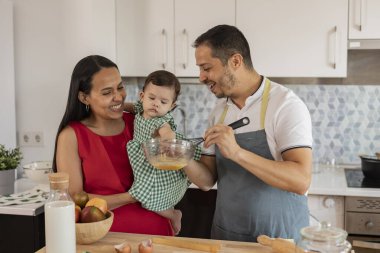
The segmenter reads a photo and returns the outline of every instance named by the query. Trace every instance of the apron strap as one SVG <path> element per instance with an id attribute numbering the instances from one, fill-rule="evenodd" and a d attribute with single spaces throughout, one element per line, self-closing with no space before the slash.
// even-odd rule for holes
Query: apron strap
<path id="1" fill-rule="evenodd" d="M 270 87 L 271 86 L 270 81 L 271 80 L 267 79 L 265 81 L 265 86 L 264 88 L 262 101 L 261 106 L 260 123 L 261 129 L 264 129 L 265 125 L 265 117 L 268 103 Z M 223 124 L 228 110 L 228 104 L 226 104 L 222 113 L 218 121 L 218 124 Z"/>
<path id="2" fill-rule="evenodd" d="M 226 104 L 222 113 L 219 119 L 218 124 L 220 124 L 224 123 L 225 118 L 228 110 L 228 104 Z"/>
<path id="3" fill-rule="evenodd" d="M 260 123 L 261 129 L 264 129 L 265 125 L 265 117 L 268 104 L 269 95 L 270 87 L 270 80 L 268 79 L 266 79 L 265 84 L 262 101 L 261 108 Z"/>

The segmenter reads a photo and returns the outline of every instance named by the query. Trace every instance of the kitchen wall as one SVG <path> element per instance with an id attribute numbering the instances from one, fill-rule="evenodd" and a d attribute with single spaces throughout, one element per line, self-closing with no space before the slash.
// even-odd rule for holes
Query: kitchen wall
<path id="1" fill-rule="evenodd" d="M 71 72 L 76 62 L 83 57 L 90 54 L 101 54 L 113 60 L 116 59 L 114 7 L 109 0 L 67 0 L 63 1 L 41 0 L 12 0 L 14 7 L 14 34 L 16 105 L 16 126 L 18 135 L 27 132 L 43 132 L 43 146 L 21 146 L 24 155 L 23 164 L 38 160 L 52 160 L 56 131 L 65 109 Z M 338 80 L 329 80 L 316 83 L 307 79 L 298 79 L 294 82 L 285 83 L 304 99 L 309 108 L 313 118 L 314 152 L 318 159 L 334 156 L 338 162 L 359 162 L 357 153 L 371 153 L 380 149 L 379 89 L 380 81 L 378 67 L 373 63 L 380 62 L 377 55 L 373 61 L 363 63 L 361 58 L 349 60 L 348 64 L 353 63 L 358 67 L 365 66 L 365 70 L 355 73 L 356 79 L 345 78 Z M 176 110 L 176 118 L 181 123 L 179 127 L 180 131 L 185 127 L 187 136 L 191 137 L 202 136 L 207 116 L 215 101 L 214 97 L 207 91 L 206 87 L 184 79 L 182 95 L 179 104 L 184 111 Z M 135 100 L 139 90 L 138 85 L 144 78 L 128 78 L 128 100 Z M 363 77 L 376 77 L 368 85 L 362 82 Z M 186 121 L 183 125 L 183 114 L 186 114 Z M 1 107 L 9 106 L 1 101 Z M 355 80 L 347 84 L 346 80 Z"/>
<path id="2" fill-rule="evenodd" d="M 361 163 L 358 154 L 374 154 L 374 152 L 380 150 L 380 85 L 352 85 L 348 86 L 342 85 L 286 85 L 302 98 L 309 109 L 311 115 L 313 128 L 313 138 L 314 142 L 313 147 L 314 158 L 323 163 L 335 159 L 336 163 Z"/>
<path id="3" fill-rule="evenodd" d="M 101 54 L 113 60 L 116 58 L 115 39 L 115 30 L 114 7 L 111 1 L 105 0 L 67 0 L 63 1 L 51 0 L 12 0 L 14 8 L 14 40 L 15 62 L 16 110 L 16 122 L 19 146 L 21 134 L 32 132 L 41 132 L 43 136 L 43 144 L 39 146 L 20 146 L 24 156 L 22 165 L 32 161 L 51 160 L 53 156 L 55 138 L 59 122 L 62 118 L 65 109 L 71 73 L 78 60 L 90 54 Z M 2 100 L 0 105 L 6 107 Z"/>
<path id="4" fill-rule="evenodd" d="M 334 158 L 336 163 L 361 163 L 358 154 L 374 154 L 374 152 L 380 150 L 380 85 L 361 85 L 287 84 L 286 86 L 293 90 L 306 104 L 311 114 L 313 129 L 313 137 L 314 141 L 313 148 L 314 157 L 315 161 L 324 162 L 329 162 Z M 185 111 L 186 118 L 185 123 L 181 111 L 175 110 L 174 115 L 178 123 L 178 130 L 183 132 L 185 125 L 187 137 L 197 137 L 202 136 L 204 131 L 207 126 L 207 118 L 216 100 L 213 94 L 210 93 L 205 85 L 193 84 L 186 83 L 186 79 L 182 79 L 182 90 L 179 99 L 179 107 Z M 128 95 L 127 100 L 134 101 L 142 84 L 143 79 L 130 78 L 126 78 Z"/>

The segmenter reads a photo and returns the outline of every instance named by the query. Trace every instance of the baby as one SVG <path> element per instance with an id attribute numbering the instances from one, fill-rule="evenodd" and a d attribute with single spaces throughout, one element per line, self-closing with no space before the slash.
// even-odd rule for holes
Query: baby
<path id="1" fill-rule="evenodd" d="M 177 171 L 161 170 L 154 168 L 147 160 L 141 147 L 142 143 L 153 137 L 164 139 L 183 139 L 182 135 L 175 132 L 176 128 L 173 117 L 170 112 L 176 107 L 175 103 L 180 92 L 180 84 L 178 80 L 171 72 L 160 70 L 152 73 L 147 77 L 144 85 L 143 90 L 140 94 L 140 101 L 135 104 L 125 103 L 125 109 L 136 114 L 134 122 L 134 133 L 133 140 L 129 141 L 127 145 L 127 149 L 134 176 L 134 182 L 129 192 L 131 196 L 141 203 L 143 207 L 167 218 L 171 221 L 174 233 L 178 234 L 181 228 L 181 222 L 182 214 L 180 210 L 173 209 L 174 207 L 182 198 L 190 184 L 190 182 L 182 169 Z M 194 159 L 199 161 L 201 151 L 198 146 L 195 152 Z"/>

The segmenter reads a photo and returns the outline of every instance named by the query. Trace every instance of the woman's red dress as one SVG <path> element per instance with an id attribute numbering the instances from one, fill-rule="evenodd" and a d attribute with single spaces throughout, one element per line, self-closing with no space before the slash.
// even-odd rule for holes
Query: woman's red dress
<path id="1" fill-rule="evenodd" d="M 75 131 L 78 143 L 79 154 L 82 164 L 83 180 L 84 178 L 83 190 L 91 194 L 108 195 L 127 192 L 130 188 L 133 182 L 133 175 L 126 148 L 127 142 L 133 138 L 133 125 L 134 115 L 128 113 L 124 113 L 123 118 L 125 122 L 125 128 L 122 133 L 114 136 L 103 136 L 97 135 L 80 122 L 72 122 L 70 125 Z M 110 231 L 117 232 L 138 233 L 143 234 L 166 235 L 173 235 L 173 233 L 169 220 L 151 211 L 145 209 L 141 207 L 140 203 L 135 203 L 122 206 L 113 210 L 114 214 L 114 221 Z"/>

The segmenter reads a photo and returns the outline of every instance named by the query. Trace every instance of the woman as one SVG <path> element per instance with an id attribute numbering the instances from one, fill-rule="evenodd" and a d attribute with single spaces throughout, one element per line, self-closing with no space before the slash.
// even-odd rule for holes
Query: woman
<path id="1" fill-rule="evenodd" d="M 69 191 L 71 195 L 84 190 L 92 197 L 100 197 L 106 200 L 110 209 L 114 211 L 114 221 L 110 231 L 119 232 L 165 235 L 174 235 L 169 221 L 161 216 L 143 208 L 127 193 L 133 182 L 133 175 L 126 149 L 126 143 L 133 138 L 133 125 L 134 115 L 123 112 L 123 104 L 126 94 L 117 65 L 103 56 L 92 55 L 84 58 L 77 63 L 72 74 L 68 99 L 65 113 L 59 127 L 56 140 L 53 164 L 53 171 L 67 172 L 70 176 Z"/>

